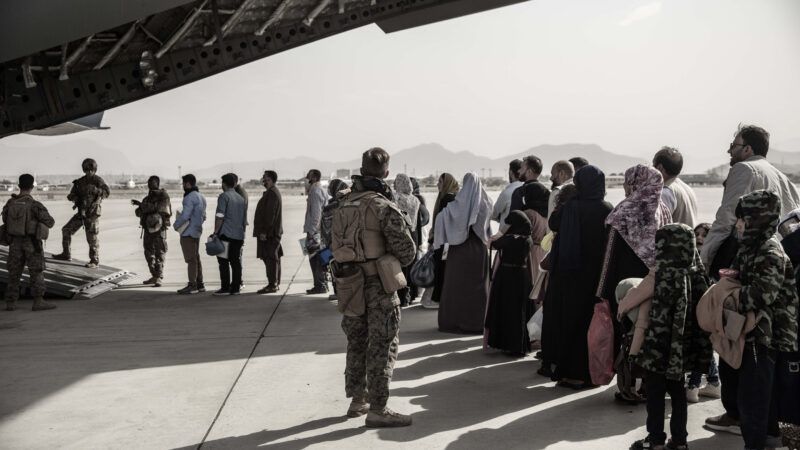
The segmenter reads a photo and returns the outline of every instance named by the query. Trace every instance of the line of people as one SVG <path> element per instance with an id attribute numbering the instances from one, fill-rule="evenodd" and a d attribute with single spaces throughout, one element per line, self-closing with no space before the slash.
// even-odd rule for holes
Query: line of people
<path id="1" fill-rule="evenodd" d="M 648 404 L 647 437 L 630 448 L 687 448 L 686 417 L 687 401 L 697 402 L 700 394 L 722 398 L 726 414 L 706 419 L 707 428 L 742 434 L 746 448 L 770 448 L 779 442 L 778 418 L 796 414 L 800 399 L 783 397 L 772 385 L 781 374 L 775 361 L 798 360 L 798 299 L 794 266 L 783 246 L 797 245 L 777 234 L 779 224 L 798 216 L 800 201 L 795 185 L 766 160 L 770 135 L 758 126 L 740 126 L 729 148 L 731 170 L 726 182 L 722 201 L 713 224 L 699 224 L 695 192 L 678 177 L 684 162 L 678 149 L 664 147 L 654 155 L 652 166 L 638 165 L 625 171 L 625 199 L 615 206 L 605 201 L 605 176 L 601 169 L 580 160 L 556 162 L 551 170 L 552 189 L 537 181 L 544 167 L 535 155 L 509 164 L 509 183 L 493 206 L 474 174 L 466 174 L 460 189 L 452 174 L 441 175 L 431 242 L 436 266 L 433 300 L 439 302 L 438 327 L 444 332 L 484 334 L 485 345 L 516 356 L 531 352 L 531 322 L 541 345 L 539 373 L 568 388 L 582 389 L 608 383 L 616 373 L 619 402 Z M 739 316 L 752 318 L 749 328 L 739 328 L 734 355 L 715 326 Z M 664 433 L 664 393 L 672 397 L 671 440 Z M 500 233 L 490 236 L 489 219 L 500 221 Z M 715 298 L 729 295 L 736 298 L 735 306 Z M 712 345 L 720 356 L 719 371 L 713 356 Z M 541 309 L 541 323 L 534 319 L 536 309 Z M 708 384 L 700 389 L 704 373 Z"/>

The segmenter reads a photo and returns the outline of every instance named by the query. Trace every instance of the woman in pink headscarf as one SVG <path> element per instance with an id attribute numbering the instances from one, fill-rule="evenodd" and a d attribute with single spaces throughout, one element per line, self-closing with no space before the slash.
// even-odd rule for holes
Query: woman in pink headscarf
<path id="1" fill-rule="evenodd" d="M 662 226 L 672 222 L 670 211 L 661 199 L 663 180 L 661 173 L 653 167 L 637 165 L 626 170 L 624 185 L 626 196 L 606 218 L 606 224 L 610 226 L 603 267 L 597 292 L 598 297 L 608 301 L 614 323 L 615 337 L 615 352 L 620 350 L 622 334 L 620 323 L 616 320 L 617 304 L 615 293 L 618 283 L 628 278 L 644 278 L 655 265 L 655 232 Z M 621 400 L 632 402 L 642 401 L 633 390 L 625 388 L 617 397 Z"/>

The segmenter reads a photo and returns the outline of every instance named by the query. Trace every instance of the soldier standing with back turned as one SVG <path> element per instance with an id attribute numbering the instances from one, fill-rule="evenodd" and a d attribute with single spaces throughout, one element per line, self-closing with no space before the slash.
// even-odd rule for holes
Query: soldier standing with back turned
<path id="1" fill-rule="evenodd" d="M 150 279 L 144 281 L 143 284 L 160 288 L 163 278 L 163 273 L 165 258 L 167 250 L 167 232 L 172 214 L 170 198 L 166 190 L 160 188 L 160 178 L 152 175 L 148 180 L 149 194 L 141 201 L 131 200 L 132 205 L 138 206 L 135 211 L 136 216 L 140 218 L 140 223 L 142 230 L 144 253 L 151 275 Z"/>
<path id="2" fill-rule="evenodd" d="M 102 178 L 96 175 L 97 169 L 97 164 L 93 159 L 87 158 L 82 163 L 82 169 L 85 175 L 78 179 L 73 181 L 73 185 L 67 199 L 74 203 L 73 207 L 77 212 L 62 229 L 62 237 L 63 253 L 53 256 L 54 259 L 68 261 L 72 260 L 70 247 L 72 237 L 83 225 L 89 247 L 89 255 L 90 261 L 86 264 L 86 268 L 97 268 L 99 264 L 99 220 L 101 213 L 101 201 L 110 196 L 110 190 Z"/>
<path id="3" fill-rule="evenodd" d="M 43 300 L 45 289 L 43 272 L 45 268 L 45 264 L 42 240 L 46 238 L 50 228 L 54 225 L 54 220 L 45 207 L 31 196 L 34 185 L 34 178 L 29 174 L 24 174 L 19 177 L 20 194 L 12 195 L 2 210 L 2 220 L 5 225 L 9 243 L 9 252 L 7 264 L 8 280 L 5 296 L 7 311 L 14 311 L 19 296 L 20 286 L 20 280 L 26 264 L 30 275 L 31 293 L 34 298 L 32 310 L 37 311 L 53 309 L 57 306 Z"/>
<path id="4" fill-rule="evenodd" d="M 400 311 L 397 289 L 404 287 L 405 283 L 392 283 L 403 278 L 402 268 L 413 261 L 416 250 L 410 231 L 410 224 L 392 200 L 391 191 L 384 181 L 388 174 L 389 155 L 384 149 L 374 148 L 365 152 L 362 157 L 361 176 L 353 176 L 352 192 L 342 199 L 333 217 L 331 246 L 334 256 L 333 272 L 337 283 L 340 310 L 343 314 L 342 327 L 348 339 L 345 378 L 346 396 L 353 399 L 347 412 L 348 417 L 358 417 L 367 413 L 366 427 L 395 427 L 411 425 L 411 417 L 394 412 L 386 407 L 393 368 L 398 354 Z M 387 261 L 391 262 L 389 272 L 385 271 Z"/>

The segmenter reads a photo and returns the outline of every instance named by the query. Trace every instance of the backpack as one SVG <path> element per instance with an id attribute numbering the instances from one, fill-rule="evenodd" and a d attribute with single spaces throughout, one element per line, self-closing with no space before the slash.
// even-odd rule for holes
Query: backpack
<path id="1" fill-rule="evenodd" d="M 331 246 L 334 260 L 340 263 L 355 262 L 365 262 L 366 258 L 362 239 L 362 235 L 366 227 L 366 215 L 370 206 L 380 194 L 374 193 L 367 193 L 351 201 L 350 197 L 340 202 L 333 216 L 331 230 Z"/>
<path id="2" fill-rule="evenodd" d="M 8 235 L 11 236 L 23 237 L 34 233 L 29 233 L 29 228 L 36 224 L 31 223 L 29 226 L 31 211 L 31 202 L 18 199 L 12 199 L 7 203 L 6 230 Z M 35 228 L 33 230 L 35 234 Z"/>

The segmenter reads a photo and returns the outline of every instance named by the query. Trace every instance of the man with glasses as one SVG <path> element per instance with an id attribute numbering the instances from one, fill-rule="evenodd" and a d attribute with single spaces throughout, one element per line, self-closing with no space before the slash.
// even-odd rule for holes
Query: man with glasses
<path id="1" fill-rule="evenodd" d="M 769 144 L 769 133 L 761 127 L 750 125 L 740 125 L 729 147 L 731 169 L 725 182 L 722 203 L 717 212 L 716 217 L 701 249 L 702 260 L 712 278 L 718 279 L 719 268 L 730 268 L 738 249 L 735 226 L 737 222 L 736 209 L 740 198 L 757 190 L 766 190 L 774 192 L 780 199 L 782 217 L 800 206 L 800 197 L 793 183 L 781 172 L 766 160 Z M 722 403 L 726 412 L 720 416 L 708 418 L 705 423 L 709 429 L 741 434 L 740 415 L 739 372 L 720 359 L 719 369 Z M 775 430 L 770 430 L 770 434 L 774 436 Z"/>
<path id="2" fill-rule="evenodd" d="M 781 200 L 781 217 L 800 206 L 800 195 L 792 182 L 781 172 L 766 160 L 769 144 L 769 133 L 761 127 L 750 125 L 740 125 L 728 149 L 731 169 L 725 182 L 722 203 L 717 212 L 715 219 L 703 245 L 701 255 L 705 267 L 712 269 L 709 274 L 715 278 L 719 277 L 716 271 L 720 268 L 727 268 L 735 255 L 735 249 L 730 248 L 736 241 L 732 234 L 736 220 L 735 211 L 739 198 L 756 190 L 769 190 L 775 192 Z"/>

